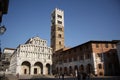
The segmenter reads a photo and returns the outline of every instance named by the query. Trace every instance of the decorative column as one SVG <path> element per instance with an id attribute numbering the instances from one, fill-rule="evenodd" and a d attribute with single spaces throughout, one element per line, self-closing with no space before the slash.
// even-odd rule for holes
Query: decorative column
<path id="1" fill-rule="evenodd" d="M 43 75 L 46 75 L 46 66 L 47 65 L 43 64 L 43 68 L 42 72 L 43 70 Z"/>
<path id="2" fill-rule="evenodd" d="M 30 75 L 34 75 L 34 66 L 35 65 L 31 64 L 31 67 L 30 70 L 31 68 L 30 72 L 31 70 Z"/>

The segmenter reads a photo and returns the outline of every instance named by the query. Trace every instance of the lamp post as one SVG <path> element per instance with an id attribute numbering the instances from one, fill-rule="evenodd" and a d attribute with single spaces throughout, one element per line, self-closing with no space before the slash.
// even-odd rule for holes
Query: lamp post
<path id="1" fill-rule="evenodd" d="M 3 25 L 4 26 L 0 26 L 0 35 L 3 35 L 6 30 L 5 26 Z"/>
<path id="2" fill-rule="evenodd" d="M 5 26 L 3 25 L 2 27 L 0 23 L 0 35 L 3 35 L 6 30 Z M 1 39 L 0 41 L 0 53 L 1 51 Z"/>
<path id="3" fill-rule="evenodd" d="M 6 30 L 5 26 L 3 25 L 2 27 L 0 23 L 0 35 L 3 35 Z M 0 53 L 3 53 L 1 52 L 1 40 L 0 40 Z M 2 64 L 2 69 L 4 71 L 4 65 Z M 5 72 L 3 73 L 3 78 L 5 77 Z M 2 57 L 0 56 L 0 58 Z M 1 55 L 1 54 L 0 54 Z"/>

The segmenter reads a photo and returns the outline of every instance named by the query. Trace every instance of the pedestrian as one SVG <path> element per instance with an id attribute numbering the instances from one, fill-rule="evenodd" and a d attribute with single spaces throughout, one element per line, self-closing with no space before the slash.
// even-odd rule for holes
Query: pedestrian
<path id="1" fill-rule="evenodd" d="M 62 75 L 62 80 L 64 80 L 64 72 Z"/>
<path id="2" fill-rule="evenodd" d="M 80 72 L 78 70 L 77 76 L 78 80 L 80 80 Z"/>
<path id="3" fill-rule="evenodd" d="M 19 78 L 19 73 L 16 74 L 17 78 Z"/>
<path id="4" fill-rule="evenodd" d="M 85 74 L 84 72 L 82 75 L 82 80 L 85 80 L 87 76 L 86 72 Z"/>

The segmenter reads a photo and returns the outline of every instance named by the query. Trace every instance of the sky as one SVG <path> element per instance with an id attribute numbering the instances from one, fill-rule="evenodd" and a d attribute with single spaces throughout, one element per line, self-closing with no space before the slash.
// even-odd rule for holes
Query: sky
<path id="1" fill-rule="evenodd" d="M 3 25 L 5 25 L 7 29 L 5 33 L 1 36 L 0 37 L 1 41 L 1 45 L 2 49 L 7 48 L 18 48 L 16 47 L 20 44 L 24 44 L 28 39 L 33 37 L 38 36 L 42 39 L 43 39 L 47 40 L 48 44 L 49 47 L 50 45 L 50 40 L 51 20 L 51 15 L 52 11 L 56 8 L 58 8 L 64 11 L 64 18 L 65 27 L 64 25 L 65 32 L 64 30 L 65 38 L 65 46 L 68 47 L 73 47 L 81 44 L 91 40 L 120 40 L 120 0 L 9 0 L 9 3 L 8 14 L 3 16 L 2 26 Z"/>

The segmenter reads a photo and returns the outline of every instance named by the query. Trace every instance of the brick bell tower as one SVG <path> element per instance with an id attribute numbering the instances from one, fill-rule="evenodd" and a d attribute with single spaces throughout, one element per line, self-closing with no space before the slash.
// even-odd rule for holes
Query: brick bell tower
<path id="1" fill-rule="evenodd" d="M 54 52 L 60 49 L 64 48 L 64 11 L 57 8 L 54 8 L 56 9 L 52 12 L 51 17 L 51 46 L 53 50 L 53 52 Z"/>

